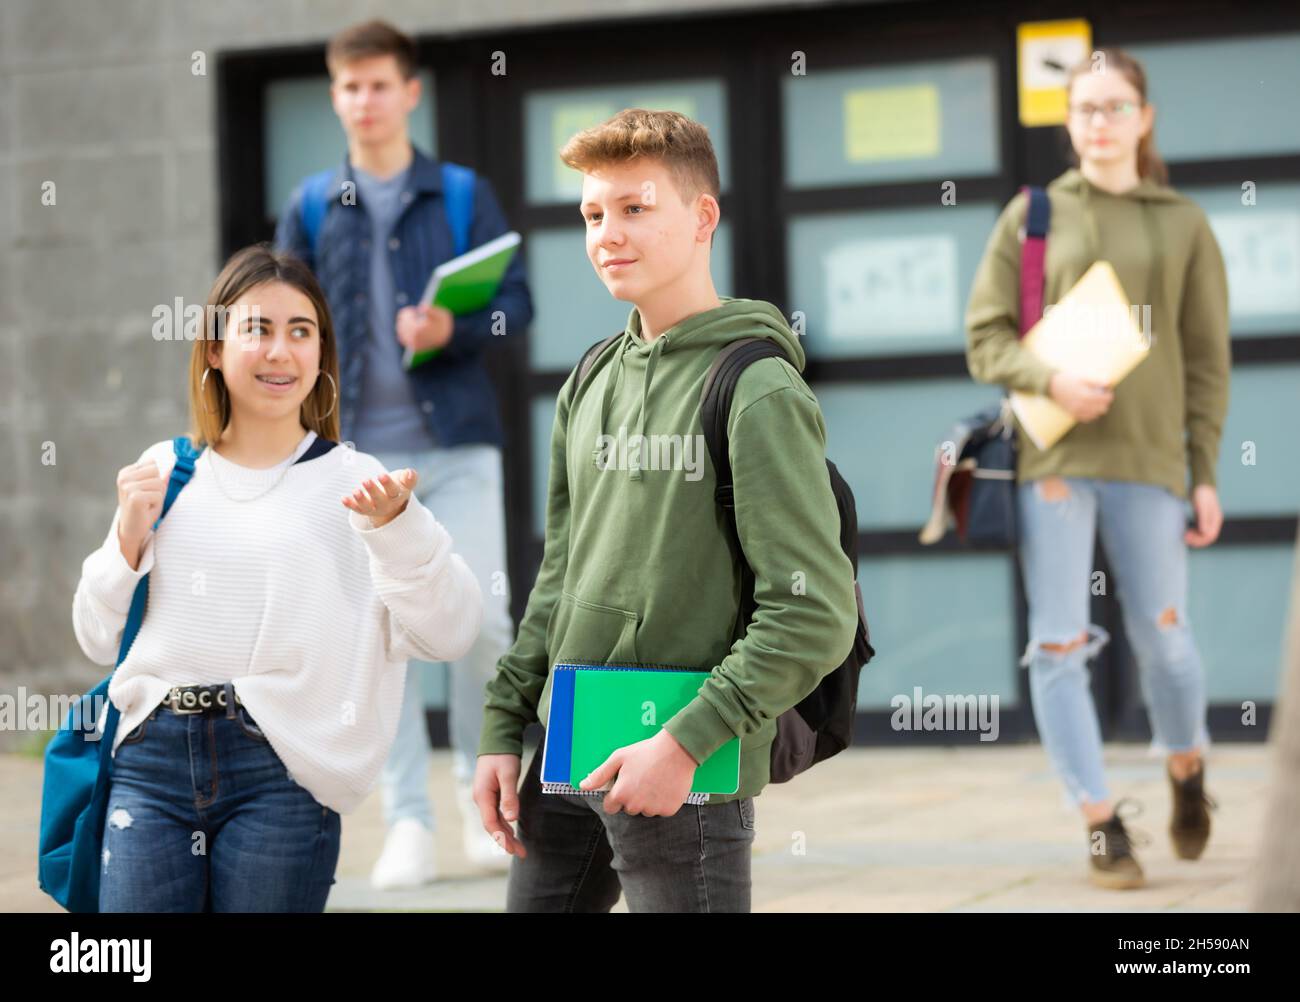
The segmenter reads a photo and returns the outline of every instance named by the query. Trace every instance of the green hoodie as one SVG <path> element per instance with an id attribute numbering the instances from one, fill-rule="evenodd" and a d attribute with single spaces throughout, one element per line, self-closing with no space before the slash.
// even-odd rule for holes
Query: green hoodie
<path id="1" fill-rule="evenodd" d="M 524 727 L 547 716 L 553 664 L 567 661 L 648 663 L 708 669 L 712 672 L 692 701 L 663 725 L 698 763 L 734 737 L 741 737 L 741 779 L 737 794 L 712 796 L 718 803 L 758 794 L 769 779 L 769 758 L 776 717 L 806 696 L 851 650 L 857 618 L 853 566 L 840 547 L 838 514 L 825 465 L 825 426 L 817 401 L 801 378 L 804 350 L 777 308 L 762 301 L 723 299 L 721 306 L 689 317 L 649 343 L 641 338 L 639 312 L 633 308 L 623 337 L 604 353 L 569 405 L 571 375 L 559 392 L 552 437 L 544 557 L 516 639 L 488 686 L 479 754 L 521 754 Z M 747 368 L 735 390 L 728 427 L 738 533 L 755 578 L 757 610 L 743 639 L 734 642 L 740 595 L 740 565 L 714 494 L 716 479 L 703 440 L 698 405 L 704 376 L 721 346 L 744 336 L 763 336 L 778 342 L 795 365 L 770 357 Z M 632 448 L 635 435 L 677 437 L 651 440 L 649 450 Z"/>
<path id="2" fill-rule="evenodd" d="M 1142 482 L 1162 486 L 1185 498 L 1189 465 L 1192 485 L 1214 485 L 1220 438 L 1228 401 L 1230 362 L 1227 281 L 1221 253 L 1202 209 L 1172 189 L 1145 178 L 1131 191 L 1113 195 L 1089 183 L 1077 169 L 1070 169 L 1047 186 L 1052 215 L 1046 244 L 1044 305 L 1058 302 L 1096 259 L 1110 261 L 1131 303 L 1151 306 L 1152 347 L 1147 358 L 1114 388 L 1114 399 L 1107 413 L 1092 422 L 1077 424 L 1051 449 L 1039 451 L 1022 431 L 1019 435 L 1018 478 L 1024 482 L 1055 475 Z M 1045 395 L 1053 371 L 1018 344 L 1020 249 L 1019 230 L 1023 227 L 1028 197 L 1021 192 L 1008 204 L 998 220 L 978 270 L 966 314 L 969 369 L 976 380 Z"/>

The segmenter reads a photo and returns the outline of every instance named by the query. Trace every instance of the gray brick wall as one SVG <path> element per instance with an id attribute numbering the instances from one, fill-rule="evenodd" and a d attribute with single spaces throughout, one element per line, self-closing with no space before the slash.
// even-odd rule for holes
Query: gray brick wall
<path id="1" fill-rule="evenodd" d="M 0 691 L 80 692 L 104 673 L 82 656 L 71 630 L 70 608 L 82 561 L 104 538 L 115 503 L 114 474 L 150 444 L 185 429 L 185 374 L 190 344 L 155 342 L 151 335 L 153 307 L 179 297 L 200 304 L 219 264 L 215 155 L 215 56 L 221 50 L 323 41 L 337 29 L 368 16 L 384 16 L 411 33 L 432 34 L 523 24 L 650 14 L 672 9 L 695 11 L 779 6 L 751 1 L 631 0 L 597 4 L 587 0 L 390 0 L 8 0 L 0 6 L 0 302 L 0 492 L 7 515 L 0 545 Z M 207 56 L 207 76 L 192 75 L 191 56 L 197 49 Z M 56 205 L 41 204 L 42 184 L 55 182 Z M 24 735 L 0 731 L 0 751 L 24 740 Z M 45 442 L 54 442 L 55 464 L 41 463 Z"/>

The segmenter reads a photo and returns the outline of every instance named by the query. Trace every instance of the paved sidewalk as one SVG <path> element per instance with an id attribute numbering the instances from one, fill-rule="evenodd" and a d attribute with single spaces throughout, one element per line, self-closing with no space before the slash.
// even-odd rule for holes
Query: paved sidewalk
<path id="1" fill-rule="evenodd" d="M 1146 811 L 1129 825 L 1151 836 L 1151 845 L 1138 852 L 1148 876 L 1148 887 L 1124 893 L 1094 889 L 1086 881 L 1088 842 L 1082 821 L 1064 805 L 1042 749 L 1035 744 L 970 749 L 854 750 L 822 764 L 788 786 L 771 786 L 756 801 L 757 837 L 754 852 L 754 907 L 756 911 L 1240 911 L 1248 908 L 1250 872 L 1264 814 L 1270 758 L 1264 745 L 1221 745 L 1212 750 L 1207 789 L 1220 804 L 1206 856 L 1194 863 L 1174 859 L 1168 838 L 1169 794 L 1161 760 L 1148 756 L 1146 746 L 1114 745 L 1106 747 L 1108 775 L 1115 795 L 1140 799 Z M 461 851 L 461 821 L 453 798 L 449 751 L 435 751 L 430 785 L 437 821 L 438 881 L 418 891 L 382 894 L 369 890 L 367 874 L 382 845 L 384 830 L 377 792 L 344 820 L 341 858 L 328 908 L 333 911 L 502 910 L 506 878 L 474 870 Z M 57 907 L 35 886 L 34 863 L 41 774 L 40 760 L 0 754 L 0 911 L 57 911 Z"/>

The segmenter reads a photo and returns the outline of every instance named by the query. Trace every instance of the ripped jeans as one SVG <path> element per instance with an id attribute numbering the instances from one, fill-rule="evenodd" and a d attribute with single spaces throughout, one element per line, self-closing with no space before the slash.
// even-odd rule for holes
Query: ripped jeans
<path id="1" fill-rule="evenodd" d="M 179 714 L 158 706 L 117 747 L 110 789 L 101 863 L 99 908 L 101 912 L 323 912 L 340 852 L 341 817 L 296 783 L 249 712 L 231 703 L 227 713 Z"/>
<path id="2" fill-rule="evenodd" d="M 1051 477 L 1018 485 L 1020 552 L 1028 603 L 1030 640 L 1021 664 L 1029 668 L 1032 705 L 1038 732 L 1069 797 L 1078 804 L 1109 799 L 1103 766 L 1102 740 L 1085 663 L 1109 641 L 1109 633 L 1088 621 L 1093 590 L 1094 537 L 1098 530 L 1115 579 L 1114 590 L 1122 609 L 1126 634 L 1138 665 L 1140 686 L 1157 745 L 1172 753 L 1207 745 L 1205 677 L 1187 617 L 1187 559 L 1184 502 L 1164 488 L 1148 484 L 1085 478 Z M 1088 641 L 1072 647 L 1086 632 Z"/>

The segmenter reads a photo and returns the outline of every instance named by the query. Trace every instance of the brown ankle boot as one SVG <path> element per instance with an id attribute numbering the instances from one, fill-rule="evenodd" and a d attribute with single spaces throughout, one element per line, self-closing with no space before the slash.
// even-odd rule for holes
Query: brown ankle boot
<path id="1" fill-rule="evenodd" d="M 1181 859 L 1195 860 L 1201 856 L 1209 837 L 1211 826 L 1209 808 L 1218 806 L 1204 791 L 1205 766 L 1202 759 L 1197 771 L 1182 781 L 1175 779 L 1172 772 L 1168 772 L 1173 798 L 1172 811 L 1169 831 L 1176 855 Z"/>
<path id="2" fill-rule="evenodd" d="M 1110 889 L 1130 889 L 1142 887 L 1146 880 L 1140 865 L 1132 852 L 1133 836 L 1125 827 L 1119 815 L 1119 807 L 1130 800 L 1125 799 L 1118 802 L 1112 815 L 1107 821 L 1089 825 L 1091 855 L 1090 880 L 1096 885 Z M 1137 844 L 1148 844 L 1145 840 Z"/>

